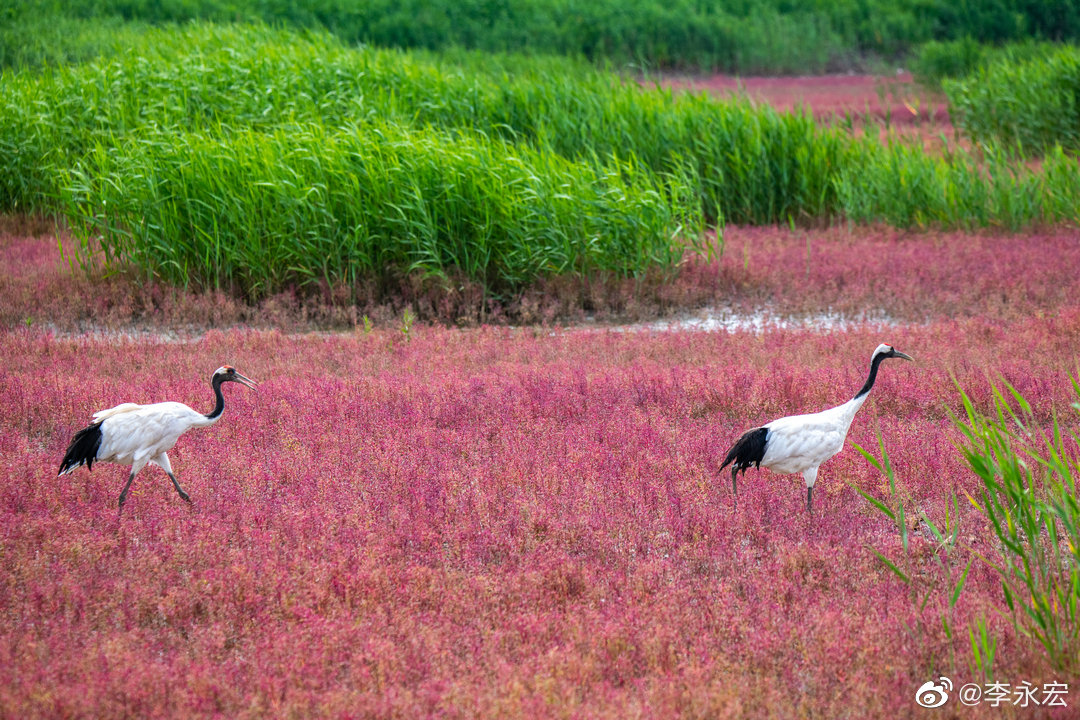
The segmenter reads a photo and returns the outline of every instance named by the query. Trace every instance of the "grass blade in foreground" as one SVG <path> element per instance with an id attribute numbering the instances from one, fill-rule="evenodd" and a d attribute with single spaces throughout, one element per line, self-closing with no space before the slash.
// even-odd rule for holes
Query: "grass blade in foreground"
<path id="1" fill-rule="evenodd" d="M 967 418 L 954 421 L 965 437 L 961 449 L 966 461 L 982 482 L 981 503 L 970 497 L 971 504 L 989 520 L 999 544 L 999 559 L 985 561 L 999 573 L 1014 627 L 1041 645 L 1055 668 L 1074 673 L 1080 670 L 1080 504 L 1077 500 L 1075 477 L 1080 468 L 1074 452 L 1079 435 L 1063 436 L 1056 417 L 1049 438 L 1032 431 L 1032 407 L 1009 385 L 1012 402 L 993 385 L 994 416 L 980 413 L 961 388 Z M 1080 387 L 1074 379 L 1074 389 L 1080 399 Z"/>

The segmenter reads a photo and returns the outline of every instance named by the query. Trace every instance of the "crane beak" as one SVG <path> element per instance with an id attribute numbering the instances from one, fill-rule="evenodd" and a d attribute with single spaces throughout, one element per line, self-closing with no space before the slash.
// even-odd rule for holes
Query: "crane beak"
<path id="1" fill-rule="evenodd" d="M 894 350 L 893 349 L 894 357 L 904 359 L 910 361 L 915 361 L 912 357 L 902 352 Z"/>
<path id="2" fill-rule="evenodd" d="M 258 384 L 254 381 L 248 378 L 237 372 L 236 372 L 233 379 L 238 382 L 250 388 L 257 390 Z"/>

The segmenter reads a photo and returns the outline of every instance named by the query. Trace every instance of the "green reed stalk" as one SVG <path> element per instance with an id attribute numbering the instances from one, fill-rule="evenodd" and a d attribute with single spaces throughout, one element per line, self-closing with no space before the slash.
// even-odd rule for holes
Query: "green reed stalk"
<path id="1" fill-rule="evenodd" d="M 1016 630 L 1040 644 L 1056 669 L 1076 673 L 1080 668 L 1080 504 L 1077 499 L 1076 479 L 1080 466 L 1076 453 L 1080 432 L 1063 432 L 1055 413 L 1050 433 L 1038 429 L 1031 407 L 1018 391 L 1006 383 L 1007 394 L 993 384 L 994 411 L 988 415 L 976 409 L 967 394 L 960 387 L 966 418 L 954 420 L 964 439 L 961 450 L 967 463 L 983 484 L 978 497 L 968 497 L 972 505 L 989 521 L 996 539 L 996 558 L 983 557 L 984 561 L 1000 575 L 1005 602 Z M 1080 382 L 1073 378 L 1073 388 L 1080 401 Z M 1071 407 L 1080 411 L 1080 402 Z"/>
<path id="2" fill-rule="evenodd" d="M 912 603 L 916 605 L 921 616 L 931 598 L 944 587 L 947 597 L 947 607 L 941 618 L 942 630 L 950 641 L 950 670 L 955 671 L 955 659 L 951 642 L 955 632 L 955 609 L 967 580 L 971 565 L 970 561 L 956 578 L 959 531 L 959 509 L 955 496 L 950 496 L 946 504 L 943 521 L 936 523 L 923 511 L 919 511 L 919 517 L 930 532 L 936 544 L 933 556 L 941 581 L 924 583 L 916 579 L 909 546 L 910 537 L 905 503 L 897 491 L 894 469 L 879 430 L 877 434 L 880 458 L 856 444 L 855 448 L 888 480 L 889 501 L 880 500 L 860 488 L 852 486 L 874 509 L 893 523 L 901 539 L 903 559 L 899 565 L 876 548 L 870 548 L 879 560 L 908 587 Z M 922 643 L 927 631 L 920 617 L 919 624 L 914 628 L 904 626 L 916 642 Z"/>

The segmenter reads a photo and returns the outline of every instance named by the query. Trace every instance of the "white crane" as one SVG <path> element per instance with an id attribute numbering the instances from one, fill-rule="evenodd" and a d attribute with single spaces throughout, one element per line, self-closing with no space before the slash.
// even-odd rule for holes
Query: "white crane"
<path id="1" fill-rule="evenodd" d="M 130 475 L 119 497 L 119 506 L 122 511 L 130 487 L 136 474 L 148 463 L 158 464 L 168 474 L 178 494 L 184 500 L 190 503 L 190 498 L 178 482 L 166 453 L 174 446 L 180 435 L 192 428 L 213 425 L 221 416 L 225 405 L 221 385 L 226 382 L 237 382 L 255 389 L 257 384 L 239 373 L 232 367 L 227 365 L 215 370 L 211 380 L 216 400 L 214 409 L 208 414 L 202 414 L 179 402 L 164 402 L 146 405 L 126 403 L 95 413 L 91 425 L 75 434 L 60 465 L 59 477 L 85 464 L 91 470 L 94 462 L 113 462 L 131 466 Z"/>
<path id="2" fill-rule="evenodd" d="M 914 359 L 886 344 L 881 344 L 874 351 L 867 380 L 854 398 L 839 406 L 816 413 L 784 417 L 745 432 L 728 451 L 720 470 L 733 462 L 732 475 L 733 493 L 737 501 L 736 481 L 738 472 L 745 472 L 752 465 L 768 468 L 778 473 L 802 473 L 807 487 L 807 509 L 812 515 L 812 493 L 819 467 L 825 461 L 842 450 L 850 426 L 857 411 L 861 408 L 874 384 L 880 363 L 889 358 Z"/>

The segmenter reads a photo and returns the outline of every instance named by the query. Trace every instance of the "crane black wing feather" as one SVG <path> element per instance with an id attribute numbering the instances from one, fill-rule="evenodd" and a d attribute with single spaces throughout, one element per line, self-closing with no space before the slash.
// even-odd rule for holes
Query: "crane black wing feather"
<path id="1" fill-rule="evenodd" d="M 723 463 L 720 467 L 720 471 L 734 461 L 734 468 L 744 470 L 752 465 L 759 466 L 764 456 L 765 452 L 768 429 L 764 427 L 758 427 L 745 432 L 734 444 L 728 452 Z"/>
<path id="2" fill-rule="evenodd" d="M 75 469 L 85 463 L 88 469 L 92 469 L 92 464 L 97 457 L 102 440 L 101 422 L 97 422 L 76 433 L 68 447 L 61 464 L 58 476 Z"/>

